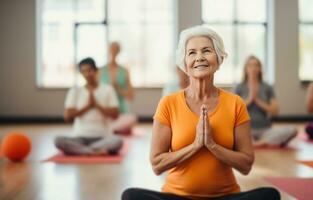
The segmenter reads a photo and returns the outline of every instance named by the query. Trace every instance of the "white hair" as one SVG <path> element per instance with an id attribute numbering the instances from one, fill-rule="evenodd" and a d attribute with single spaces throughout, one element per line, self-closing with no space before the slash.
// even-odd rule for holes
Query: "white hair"
<path id="1" fill-rule="evenodd" d="M 186 45 L 188 40 L 193 37 L 199 36 L 203 36 L 207 37 L 212 40 L 213 46 L 216 53 L 217 54 L 218 64 L 221 65 L 223 61 L 227 56 L 227 53 L 225 52 L 223 40 L 222 39 L 216 32 L 204 25 L 199 25 L 183 30 L 180 34 L 178 45 L 178 47 L 176 51 L 176 64 L 186 73 L 185 59 L 186 49 Z"/>

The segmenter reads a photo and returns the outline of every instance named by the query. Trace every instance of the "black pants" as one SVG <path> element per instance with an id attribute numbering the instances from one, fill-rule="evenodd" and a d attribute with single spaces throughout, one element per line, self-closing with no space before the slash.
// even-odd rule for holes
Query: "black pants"
<path id="1" fill-rule="evenodd" d="M 280 200 L 280 194 L 276 189 L 267 187 L 267 188 L 263 187 L 265 188 L 259 188 L 252 190 L 238 193 L 221 197 L 217 198 L 208 198 L 208 200 Z M 191 200 L 188 198 L 172 194 L 160 192 L 149 190 L 137 188 L 131 188 L 126 190 L 125 190 L 122 195 L 122 200 Z"/>

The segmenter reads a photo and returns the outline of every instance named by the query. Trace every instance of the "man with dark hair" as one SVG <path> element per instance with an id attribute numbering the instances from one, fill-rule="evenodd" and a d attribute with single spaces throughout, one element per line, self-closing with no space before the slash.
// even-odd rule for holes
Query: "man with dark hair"
<path id="1" fill-rule="evenodd" d="M 117 97 L 113 88 L 109 85 L 103 84 L 99 84 L 97 78 L 97 68 L 95 62 L 92 58 L 86 58 L 79 62 L 79 68 L 80 72 L 86 81 L 85 85 L 81 87 L 75 87 L 70 89 L 66 97 L 64 117 L 65 121 L 74 121 L 74 125 L 73 129 L 74 137 L 56 137 L 55 144 L 58 149 L 69 155 L 86 155 L 111 154 L 115 154 L 122 146 L 123 142 L 121 138 L 110 133 L 109 126 L 109 118 L 117 118 L 119 114 Z"/>

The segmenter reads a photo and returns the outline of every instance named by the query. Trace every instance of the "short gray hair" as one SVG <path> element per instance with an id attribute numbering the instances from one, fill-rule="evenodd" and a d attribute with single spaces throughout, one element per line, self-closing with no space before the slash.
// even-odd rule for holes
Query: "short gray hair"
<path id="1" fill-rule="evenodd" d="M 222 39 L 216 32 L 209 28 L 205 25 L 199 25 L 183 30 L 180 34 L 178 45 L 178 47 L 176 51 L 176 64 L 185 72 L 186 72 L 186 68 L 184 59 L 185 59 L 186 50 L 186 46 L 187 42 L 190 38 L 198 36 L 202 36 L 210 38 L 212 41 L 214 49 L 217 55 L 219 65 L 221 65 L 223 61 L 227 56 L 227 53 L 225 52 L 223 40 Z"/>

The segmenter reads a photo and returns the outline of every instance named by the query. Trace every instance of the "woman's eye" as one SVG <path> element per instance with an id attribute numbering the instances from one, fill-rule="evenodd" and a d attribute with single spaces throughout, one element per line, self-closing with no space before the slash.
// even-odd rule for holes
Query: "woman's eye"
<path id="1" fill-rule="evenodd" d="M 189 52 L 190 53 L 187 55 L 192 55 L 196 53 L 194 52 Z"/>

